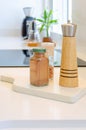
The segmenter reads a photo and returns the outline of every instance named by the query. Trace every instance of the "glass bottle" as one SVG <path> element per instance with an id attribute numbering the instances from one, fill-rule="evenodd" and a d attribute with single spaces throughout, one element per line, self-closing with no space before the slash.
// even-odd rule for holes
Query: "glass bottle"
<path id="1" fill-rule="evenodd" d="M 29 28 L 28 32 L 29 30 L 28 35 L 28 41 L 27 45 L 30 47 L 35 47 L 40 46 L 40 37 L 38 29 L 36 27 L 36 23 L 34 19 L 30 24 Z"/>
<path id="2" fill-rule="evenodd" d="M 40 48 L 35 48 L 33 49 L 34 55 L 30 60 L 30 84 L 37 86 L 43 86 L 48 85 L 49 80 L 49 76 L 48 78 L 49 75 L 48 73 L 49 71 L 48 72 L 49 67 L 48 69 L 49 65 L 49 61 L 47 57 L 45 57 L 45 55 L 46 49 Z"/>

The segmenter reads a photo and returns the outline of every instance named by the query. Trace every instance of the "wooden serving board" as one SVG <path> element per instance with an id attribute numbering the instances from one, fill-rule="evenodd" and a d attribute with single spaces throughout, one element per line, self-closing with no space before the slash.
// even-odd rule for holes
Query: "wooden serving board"
<path id="1" fill-rule="evenodd" d="M 68 88 L 57 85 L 59 84 L 59 69 L 55 69 L 54 80 L 50 80 L 49 83 L 49 85 L 48 86 L 38 87 L 30 85 L 29 80 L 28 78 L 28 82 L 24 80 L 24 76 L 21 77 L 19 81 L 19 79 L 14 82 L 12 89 L 14 91 L 25 94 L 36 96 L 43 98 L 55 100 L 68 103 L 74 103 L 80 99 L 82 97 L 86 95 L 86 84 L 84 79 L 80 78 L 79 81 L 79 87 L 73 88 Z"/>
<path id="2" fill-rule="evenodd" d="M 57 85 L 59 84 L 59 77 L 60 69 L 58 68 L 54 68 L 54 80 L 50 80 L 48 86 L 40 87 L 31 86 L 29 82 L 29 68 L 8 68 L 8 69 L 6 68 L 2 69 L 1 67 L 0 72 L 0 81 L 3 82 L 7 82 L 13 85 L 10 86 L 12 86 L 12 90 L 17 92 L 19 93 L 31 95 L 36 96 L 43 98 L 45 98 L 51 100 L 51 99 L 53 100 L 69 103 L 74 103 L 76 102 L 81 98 L 86 95 L 86 69 L 84 68 L 79 68 L 79 86 L 75 88 L 68 88 Z"/>

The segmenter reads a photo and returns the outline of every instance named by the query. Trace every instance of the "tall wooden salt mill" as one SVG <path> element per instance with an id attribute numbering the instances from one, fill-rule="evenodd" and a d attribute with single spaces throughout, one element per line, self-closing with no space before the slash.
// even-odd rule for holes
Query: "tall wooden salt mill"
<path id="1" fill-rule="evenodd" d="M 63 38 L 62 49 L 61 65 L 60 72 L 59 85 L 65 87 L 78 87 L 78 71 L 77 62 L 76 47 L 76 39 L 75 35 L 76 33 L 77 25 L 75 24 L 70 23 L 70 22 L 69 20 L 67 24 L 63 24 L 62 27 Z"/>

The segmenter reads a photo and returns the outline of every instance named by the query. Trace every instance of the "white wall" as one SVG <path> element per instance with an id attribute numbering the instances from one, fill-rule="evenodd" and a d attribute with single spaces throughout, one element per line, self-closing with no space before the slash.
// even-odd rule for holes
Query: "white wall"
<path id="1" fill-rule="evenodd" d="M 23 8 L 24 7 L 28 6 L 32 6 L 34 9 L 33 16 L 38 17 L 41 15 L 43 7 L 43 0 L 0 0 L 0 36 L 2 35 L 6 36 L 4 35 L 20 35 L 22 23 L 24 17 Z"/>
<path id="2" fill-rule="evenodd" d="M 76 32 L 77 36 L 76 34 L 77 38 L 77 53 L 78 57 L 82 58 L 82 59 L 86 60 L 86 0 L 72 0 L 73 4 L 72 6 L 72 10 L 73 22 L 77 24 L 77 34 Z"/>
<path id="3" fill-rule="evenodd" d="M 73 0 L 73 4 L 72 8 L 73 6 L 72 14 L 73 18 L 73 22 L 77 24 L 78 25 L 77 32 L 77 37 L 81 42 L 82 40 L 83 44 L 86 44 L 85 41 L 86 43 L 86 0 Z"/>

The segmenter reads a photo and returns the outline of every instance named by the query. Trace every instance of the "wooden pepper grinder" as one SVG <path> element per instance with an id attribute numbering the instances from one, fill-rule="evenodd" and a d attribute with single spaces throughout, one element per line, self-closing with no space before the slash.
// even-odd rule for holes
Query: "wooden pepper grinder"
<path id="1" fill-rule="evenodd" d="M 70 23 L 70 22 L 69 20 L 67 24 L 63 24 L 62 26 L 63 38 L 62 50 L 61 65 L 60 72 L 59 85 L 65 87 L 78 87 L 78 71 L 77 62 L 76 47 L 76 40 L 75 36 L 77 25 Z"/>

